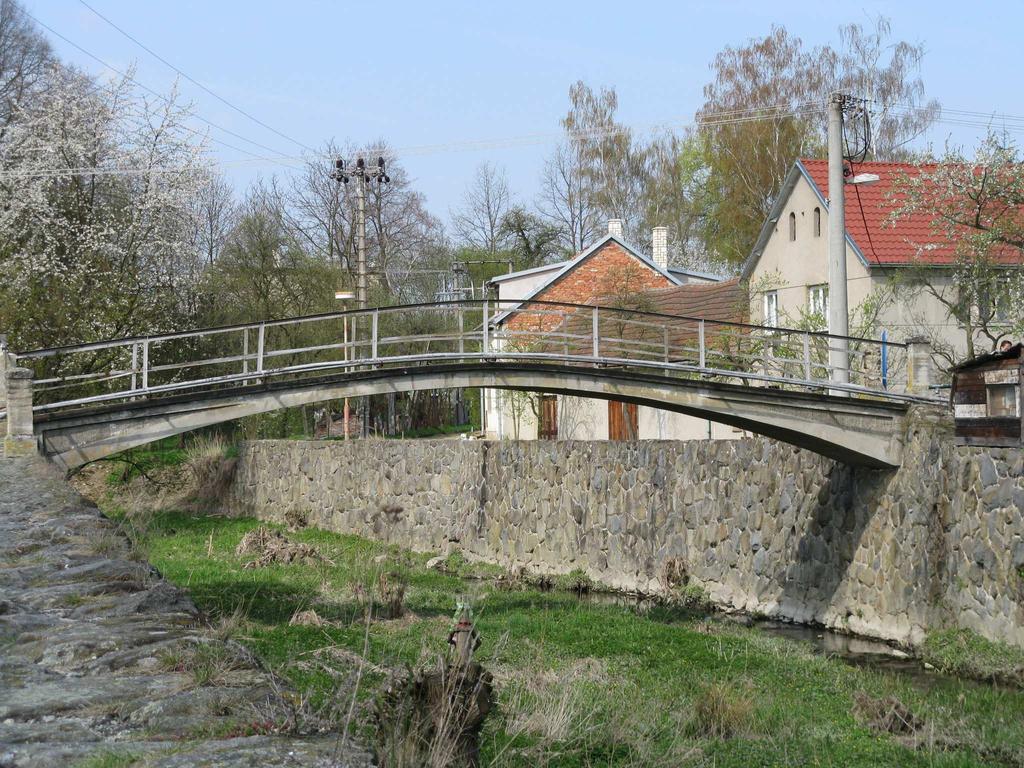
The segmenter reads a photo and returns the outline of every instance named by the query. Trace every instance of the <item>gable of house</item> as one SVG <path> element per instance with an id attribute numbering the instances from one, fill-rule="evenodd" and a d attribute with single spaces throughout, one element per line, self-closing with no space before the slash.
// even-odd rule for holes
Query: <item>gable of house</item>
<path id="1" fill-rule="evenodd" d="M 502 301 L 503 310 L 494 321 L 511 330 L 551 331 L 560 321 L 558 314 L 543 315 L 544 305 L 532 302 L 563 302 L 567 304 L 591 304 L 599 296 L 618 296 L 680 285 L 680 279 L 661 269 L 646 257 L 612 235 L 608 235 L 570 261 L 526 297 L 510 297 L 515 303 L 510 308 Z"/>
<path id="2" fill-rule="evenodd" d="M 853 166 L 855 174 L 873 174 L 879 179 L 871 184 L 847 184 L 844 204 L 847 244 L 866 268 L 916 266 L 950 266 L 956 259 L 956 247 L 936 225 L 930 213 L 916 213 L 893 218 L 893 212 L 906 202 L 906 194 L 901 190 L 903 183 L 935 171 L 936 164 L 865 162 Z M 821 235 L 827 239 L 828 192 L 828 160 L 804 158 L 797 161 L 790 170 L 745 264 L 742 273 L 747 278 L 753 273 L 771 238 L 782 236 L 791 237 L 789 215 L 792 211 L 792 197 L 805 183 L 819 202 Z M 1020 263 L 1020 252 L 1006 254 L 1010 260 Z"/>

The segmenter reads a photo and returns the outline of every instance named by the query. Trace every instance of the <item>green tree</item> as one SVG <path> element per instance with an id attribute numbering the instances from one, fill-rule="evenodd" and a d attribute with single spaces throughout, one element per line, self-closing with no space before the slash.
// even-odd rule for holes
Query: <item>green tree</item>
<path id="1" fill-rule="evenodd" d="M 697 113 L 708 176 L 708 214 L 705 220 L 705 238 L 708 248 L 734 264 L 745 260 L 791 165 L 801 156 L 824 156 L 826 134 L 825 103 L 829 93 L 838 90 L 868 99 L 867 108 L 873 126 L 868 156 L 874 159 L 903 159 L 908 155 L 907 144 L 922 134 L 939 115 L 938 102 L 925 100 L 925 89 L 919 74 L 924 46 L 889 42 L 891 30 L 888 20 L 879 16 L 869 28 L 854 23 L 840 28 L 840 50 L 827 45 L 808 49 L 783 27 L 773 27 L 767 36 L 750 40 L 745 46 L 724 48 L 711 64 L 713 79 L 704 88 L 705 103 Z"/>
<path id="2" fill-rule="evenodd" d="M 995 349 L 1004 338 L 1019 339 L 1024 333 L 1024 176 L 1020 173 L 1023 159 L 1019 148 L 1005 137 L 990 133 L 973 158 L 967 158 L 960 150 L 948 150 L 936 165 L 922 165 L 918 172 L 906 174 L 898 182 L 892 221 L 896 223 L 911 216 L 928 219 L 934 236 L 929 243 L 910 243 L 918 249 L 917 265 L 903 271 L 895 286 L 898 299 L 908 306 L 921 295 L 939 303 L 963 335 L 956 341 L 938 333 L 933 323 L 921 322 L 913 331 L 929 337 L 935 350 L 951 364 Z M 935 241 L 947 244 L 951 252 L 948 264 L 936 267 L 931 257 Z"/>

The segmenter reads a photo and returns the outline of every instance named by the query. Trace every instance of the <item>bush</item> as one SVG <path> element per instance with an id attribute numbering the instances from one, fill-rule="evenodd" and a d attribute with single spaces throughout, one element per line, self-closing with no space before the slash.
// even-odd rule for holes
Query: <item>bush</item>
<path id="1" fill-rule="evenodd" d="M 590 593 L 594 586 L 593 582 L 586 572 L 581 569 L 577 568 L 568 573 L 557 577 L 555 581 L 556 588 L 566 591 L 572 592 L 580 596 Z"/>
<path id="2" fill-rule="evenodd" d="M 715 607 L 706 590 L 701 586 L 694 584 L 686 584 L 671 591 L 666 597 L 666 603 L 673 607 L 696 613 L 707 613 L 713 611 Z"/>
<path id="3" fill-rule="evenodd" d="M 408 586 L 408 579 L 405 573 L 398 570 L 382 571 L 378 579 L 377 594 L 379 605 L 379 614 L 386 619 L 396 619 L 401 617 L 405 610 L 405 599 Z"/>
<path id="4" fill-rule="evenodd" d="M 233 451 L 220 435 L 196 437 L 186 450 L 185 464 L 194 477 L 194 487 L 190 497 L 193 507 L 203 510 L 213 507 L 223 498 L 233 478 L 237 462 L 237 451 Z"/>

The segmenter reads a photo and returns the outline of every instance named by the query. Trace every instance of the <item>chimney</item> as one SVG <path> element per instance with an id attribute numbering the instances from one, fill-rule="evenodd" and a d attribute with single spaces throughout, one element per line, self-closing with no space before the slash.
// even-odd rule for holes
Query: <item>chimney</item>
<path id="1" fill-rule="evenodd" d="M 623 219 L 608 219 L 608 234 L 620 240 L 623 240 Z"/>
<path id="2" fill-rule="evenodd" d="M 653 228 L 652 237 L 652 255 L 654 263 L 665 272 L 668 267 L 668 227 L 659 226 Z"/>

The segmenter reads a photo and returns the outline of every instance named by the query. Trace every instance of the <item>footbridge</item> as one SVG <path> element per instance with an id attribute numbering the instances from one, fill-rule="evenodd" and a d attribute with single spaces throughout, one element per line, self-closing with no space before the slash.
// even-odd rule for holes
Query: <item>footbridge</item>
<path id="1" fill-rule="evenodd" d="M 350 311 L 18 352 L 5 349 L 1 357 L 7 454 L 37 449 L 66 469 L 159 439 L 238 418 L 316 402 L 418 390 L 479 387 L 582 396 L 637 403 L 705 418 L 791 443 L 852 464 L 886 468 L 900 465 L 907 410 L 914 403 L 937 403 L 928 393 L 929 354 L 926 347 L 835 336 L 808 331 L 712 321 L 625 308 L 532 301 L 509 315 L 496 302 L 467 300 Z M 850 349 L 850 368 L 840 371 L 829 364 L 829 352 L 841 343 Z"/>

